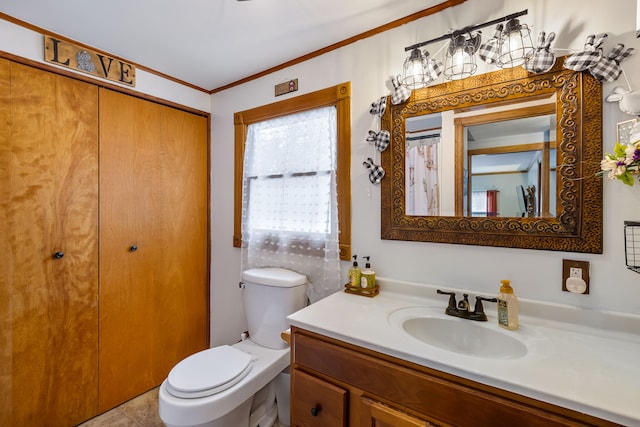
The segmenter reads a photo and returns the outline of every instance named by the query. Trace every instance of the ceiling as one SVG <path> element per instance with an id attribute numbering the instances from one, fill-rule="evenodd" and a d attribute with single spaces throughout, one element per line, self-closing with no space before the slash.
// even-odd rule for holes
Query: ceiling
<path id="1" fill-rule="evenodd" d="M 169 76 L 205 90 L 214 90 L 354 36 L 441 3 L 443 0 L 205 0 L 0 0 L 0 12 L 17 19 Z"/>

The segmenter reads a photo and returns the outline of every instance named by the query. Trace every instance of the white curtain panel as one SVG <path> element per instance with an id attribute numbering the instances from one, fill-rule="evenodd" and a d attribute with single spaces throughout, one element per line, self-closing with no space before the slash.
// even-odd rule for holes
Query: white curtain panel
<path id="1" fill-rule="evenodd" d="M 249 126 L 244 157 L 242 224 L 243 247 L 242 252 L 242 268 L 269 267 L 286 268 L 306 275 L 309 280 L 308 296 L 311 304 L 341 289 L 338 232 L 336 172 L 336 107 L 326 107 L 256 123 Z"/>
<path id="2" fill-rule="evenodd" d="M 428 216 L 440 216 L 440 203 L 438 169 L 438 146 L 441 137 L 430 135 L 425 136 L 417 133 L 407 133 L 406 137 L 405 168 L 405 177 L 407 177 L 407 185 L 405 199 L 405 207 L 407 215 Z"/>

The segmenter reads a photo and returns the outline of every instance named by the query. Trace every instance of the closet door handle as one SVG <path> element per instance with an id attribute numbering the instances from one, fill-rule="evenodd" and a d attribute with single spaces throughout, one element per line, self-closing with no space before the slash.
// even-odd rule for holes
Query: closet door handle
<path id="1" fill-rule="evenodd" d="M 60 259 L 64 257 L 64 252 L 60 251 L 58 251 L 54 253 L 53 256 L 54 259 Z"/>
<path id="2" fill-rule="evenodd" d="M 310 411 L 311 415 L 314 417 L 318 416 L 320 409 L 319 405 L 315 405 L 317 406 L 312 407 Z"/>
<path id="3" fill-rule="evenodd" d="M 136 252 L 138 248 L 137 245 L 132 245 L 129 250 L 131 251 L 129 252 Z"/>

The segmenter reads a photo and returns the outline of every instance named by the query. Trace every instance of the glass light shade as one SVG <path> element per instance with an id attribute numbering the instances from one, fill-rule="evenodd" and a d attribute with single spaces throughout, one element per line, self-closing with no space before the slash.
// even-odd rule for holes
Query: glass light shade
<path id="1" fill-rule="evenodd" d="M 429 80 L 426 73 L 427 60 L 427 56 L 422 54 L 423 53 L 417 48 L 411 52 L 409 57 L 405 60 L 403 68 L 403 76 L 401 82 L 402 85 L 410 89 L 417 89 L 426 86 Z"/>
<path id="2" fill-rule="evenodd" d="M 507 24 L 498 42 L 499 53 L 496 65 L 502 68 L 510 68 L 521 65 L 534 54 L 534 49 L 531 37 L 529 27 L 525 24 L 520 24 L 517 19 L 512 19 Z"/>
<path id="3" fill-rule="evenodd" d="M 459 80 L 470 76 L 476 71 L 477 67 L 474 54 L 477 49 L 476 40 L 472 38 L 468 39 L 463 36 L 459 36 L 452 39 L 446 53 L 443 75 L 449 80 Z"/>

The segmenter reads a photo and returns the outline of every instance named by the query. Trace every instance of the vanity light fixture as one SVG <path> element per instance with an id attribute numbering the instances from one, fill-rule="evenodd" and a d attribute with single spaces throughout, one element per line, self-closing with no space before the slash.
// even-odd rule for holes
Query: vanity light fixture
<path id="1" fill-rule="evenodd" d="M 427 84 L 429 79 L 427 74 L 428 52 L 422 53 L 419 48 L 415 48 L 411 52 L 410 56 L 406 58 L 403 67 L 403 72 L 401 82 L 402 85 L 410 89 L 415 89 L 423 87 Z"/>
<path id="2" fill-rule="evenodd" d="M 460 34 L 452 36 L 452 39 L 449 44 L 446 53 L 443 74 L 448 80 L 459 80 L 470 76 L 474 74 L 477 68 L 475 58 L 475 54 L 479 47 L 481 39 L 480 34 L 471 35 L 469 32 L 467 35 Z"/>
<path id="3" fill-rule="evenodd" d="M 501 68 L 510 68 L 521 65 L 532 56 L 535 50 L 533 44 L 529 27 L 525 24 L 521 24 L 517 18 L 513 18 L 507 22 L 498 40 L 499 52 L 496 65 Z"/>
<path id="4" fill-rule="evenodd" d="M 423 87 L 434 80 L 426 68 L 429 62 L 428 53 L 422 54 L 420 48 L 426 45 L 442 41 L 449 41 L 446 51 L 443 75 L 450 80 L 462 79 L 471 76 L 477 69 L 475 55 L 481 43 L 481 34 L 476 30 L 498 24 L 507 23 L 500 32 L 496 48 L 498 57 L 495 64 L 501 68 L 508 68 L 523 64 L 531 56 L 534 51 L 528 26 L 519 22 L 518 17 L 528 14 L 528 9 L 515 13 L 477 25 L 469 26 L 459 30 L 453 30 L 446 34 L 430 40 L 405 47 L 406 52 L 411 52 L 410 56 L 404 61 L 402 84 L 411 89 Z"/>

